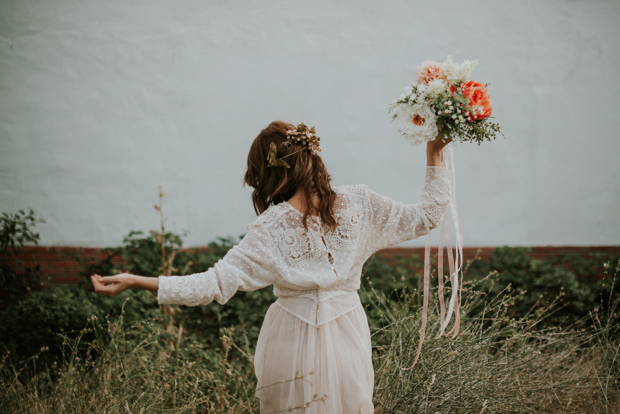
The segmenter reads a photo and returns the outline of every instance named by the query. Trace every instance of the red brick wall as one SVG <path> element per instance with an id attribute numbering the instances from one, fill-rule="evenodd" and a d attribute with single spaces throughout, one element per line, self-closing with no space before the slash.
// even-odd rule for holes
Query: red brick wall
<path id="1" fill-rule="evenodd" d="M 39 263 L 42 274 L 49 274 L 51 285 L 66 284 L 77 284 L 80 277 L 80 268 L 78 263 L 72 256 L 77 255 L 83 259 L 87 257 L 93 257 L 97 260 L 102 260 L 108 257 L 99 249 L 93 248 L 33 246 L 22 248 L 18 257 L 24 263 L 15 267 L 18 272 L 24 271 L 26 267 L 34 268 Z M 564 246 L 560 247 L 533 247 L 531 256 L 543 259 L 548 255 L 557 256 L 563 253 L 573 253 L 585 255 L 592 252 L 606 252 L 612 254 L 620 254 L 620 246 L 587 246 L 583 247 Z M 423 259 L 424 248 L 393 248 L 384 250 L 379 253 L 387 257 L 406 256 L 416 253 Z M 494 253 L 495 247 L 487 247 L 475 248 L 464 248 L 465 260 L 472 259 L 477 255 L 480 259 L 487 259 Z M 120 262 L 120 258 L 114 257 L 113 262 Z M 431 253 L 436 255 L 436 247 Z"/>
<path id="2" fill-rule="evenodd" d="M 620 246 L 544 246 L 540 247 L 531 247 L 531 251 L 530 256 L 539 259 L 545 259 L 549 256 L 556 257 L 562 254 L 577 254 L 586 256 L 590 253 L 601 252 L 612 254 L 620 254 Z M 463 249 L 463 254 L 466 261 L 477 257 L 483 260 L 488 260 L 493 254 L 496 248 L 494 247 L 467 247 Z M 424 248 L 392 248 L 381 251 L 380 254 L 389 257 L 408 255 L 415 253 L 421 258 L 423 258 L 424 252 Z M 431 251 L 432 255 L 437 253 L 436 245 Z"/>
<path id="3" fill-rule="evenodd" d="M 97 261 L 103 260 L 107 258 L 106 254 L 101 252 L 101 249 L 93 248 L 65 247 L 27 246 L 21 249 L 17 259 L 23 263 L 15 263 L 14 268 L 18 274 L 26 271 L 26 268 L 33 268 L 38 265 L 40 266 L 40 273 L 49 275 L 51 285 L 69 284 L 77 284 L 80 278 L 80 265 L 74 257 L 77 256 L 82 259 L 93 258 Z M 121 262 L 120 258 L 114 258 L 113 262 Z"/>

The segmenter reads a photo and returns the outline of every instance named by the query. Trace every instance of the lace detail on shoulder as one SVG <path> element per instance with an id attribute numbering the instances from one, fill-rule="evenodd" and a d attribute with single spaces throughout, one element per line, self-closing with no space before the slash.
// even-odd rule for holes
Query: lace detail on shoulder
<path id="1" fill-rule="evenodd" d="M 347 192 L 360 195 L 365 195 L 367 192 L 369 187 L 367 185 L 363 184 L 359 184 L 357 185 L 344 185 L 338 186 L 334 188 L 334 191 L 339 192 Z"/>
<path id="2" fill-rule="evenodd" d="M 264 224 L 271 235 L 278 249 L 289 266 L 293 266 L 297 270 L 311 270 L 315 267 L 317 262 L 325 252 L 321 238 L 321 232 L 319 222 L 315 216 L 308 219 L 308 229 L 305 229 L 302 222 L 303 214 L 296 210 L 289 203 L 281 203 L 281 214 L 278 214 L 277 219 Z"/>
<path id="3" fill-rule="evenodd" d="M 280 214 L 284 214 L 283 213 L 282 203 L 277 205 L 272 205 L 255 219 L 254 221 L 247 225 L 248 230 L 254 227 L 254 228 L 259 227 L 265 224 L 274 221 Z"/>
<path id="4" fill-rule="evenodd" d="M 331 247 L 336 250 L 343 250 L 351 247 L 358 242 L 364 225 L 364 218 L 363 197 L 355 196 L 339 193 L 334 204 L 334 210 L 338 225 L 333 231 L 326 233 L 326 237 L 329 242 Z M 365 186 L 347 186 L 359 191 L 352 194 L 365 194 L 360 191 L 368 188 Z"/>

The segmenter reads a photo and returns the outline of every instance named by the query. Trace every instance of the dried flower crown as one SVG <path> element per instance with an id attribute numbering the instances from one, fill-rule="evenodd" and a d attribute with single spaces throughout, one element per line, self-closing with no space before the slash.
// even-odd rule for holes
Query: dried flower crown
<path id="1" fill-rule="evenodd" d="M 287 140 L 284 145 L 288 146 L 292 143 L 300 143 L 306 148 L 314 155 L 317 155 L 320 151 L 319 145 L 320 137 L 316 136 L 315 128 L 313 127 L 308 128 L 307 126 L 301 123 L 296 128 L 287 131 Z"/>
<path id="2" fill-rule="evenodd" d="M 271 143 L 267 159 L 268 163 L 268 167 L 274 167 L 283 166 L 290 169 L 290 165 L 282 159 L 302 151 L 307 148 L 313 155 L 317 155 L 320 150 L 319 145 L 320 137 L 316 136 L 315 128 L 313 127 L 308 128 L 307 126 L 301 123 L 295 128 L 287 131 L 287 141 L 283 143 L 284 146 L 288 146 L 292 144 L 301 144 L 302 148 L 292 153 L 280 158 L 276 158 L 277 154 L 277 148 L 274 142 Z"/>

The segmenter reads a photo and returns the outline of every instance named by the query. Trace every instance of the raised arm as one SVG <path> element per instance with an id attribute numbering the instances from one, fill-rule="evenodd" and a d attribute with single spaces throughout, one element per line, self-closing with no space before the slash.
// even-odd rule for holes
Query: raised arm
<path id="1" fill-rule="evenodd" d="M 214 300 L 221 304 L 225 303 L 239 290 L 247 291 L 256 290 L 270 285 L 273 281 L 273 272 L 271 255 L 268 250 L 269 240 L 266 231 L 261 227 L 251 227 L 248 233 L 239 244 L 235 246 L 219 261 L 211 268 L 204 272 L 183 276 L 161 276 L 157 278 L 139 276 L 126 274 L 104 277 L 96 275 L 92 276 L 93 285 L 98 293 L 113 296 L 129 288 L 145 289 L 157 292 L 159 304 L 181 304 L 191 306 L 207 304 Z"/>
<path id="2" fill-rule="evenodd" d="M 371 253 L 398 243 L 416 238 L 426 234 L 439 225 L 451 198 L 450 173 L 448 169 L 441 166 L 441 151 L 447 143 L 437 139 L 427 144 L 427 165 L 424 184 L 420 201 L 416 204 L 406 205 L 368 190 L 369 214 L 369 233 L 368 246 Z"/>

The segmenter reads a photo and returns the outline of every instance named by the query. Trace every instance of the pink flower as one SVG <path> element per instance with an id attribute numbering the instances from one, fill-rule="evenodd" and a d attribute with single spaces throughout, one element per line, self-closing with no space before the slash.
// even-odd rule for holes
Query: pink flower
<path id="1" fill-rule="evenodd" d="M 443 79 L 445 74 L 443 68 L 441 67 L 441 63 L 433 61 L 425 61 L 416 69 L 415 73 L 417 80 L 418 84 L 427 84 L 431 81 L 437 79 Z"/>

